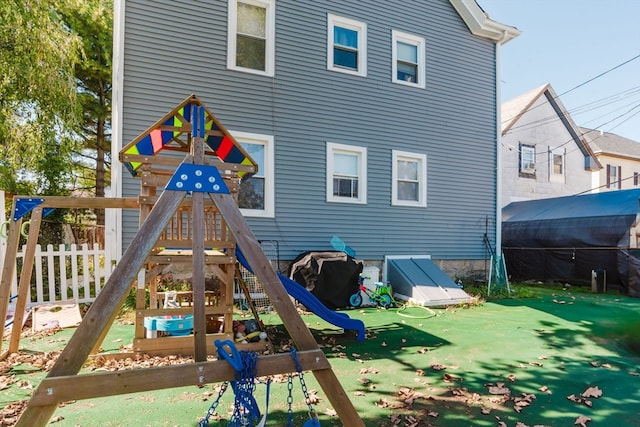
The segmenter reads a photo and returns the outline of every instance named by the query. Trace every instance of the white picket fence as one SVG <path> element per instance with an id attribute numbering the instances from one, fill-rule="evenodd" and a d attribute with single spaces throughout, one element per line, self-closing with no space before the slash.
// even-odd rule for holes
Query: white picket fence
<path id="1" fill-rule="evenodd" d="M 35 279 L 35 290 L 31 287 L 27 304 L 32 305 L 73 299 L 80 303 L 93 302 L 115 267 L 107 252 L 96 244 L 91 248 L 86 244 L 79 246 L 74 244 L 68 245 L 61 244 L 56 250 L 53 245 L 47 245 L 46 250 L 43 251 L 40 245 L 36 246 L 32 284 Z M 17 253 L 16 262 L 17 267 L 11 285 L 11 296 L 17 295 L 17 285 L 19 278 L 21 261 L 24 256 L 25 246 Z"/>

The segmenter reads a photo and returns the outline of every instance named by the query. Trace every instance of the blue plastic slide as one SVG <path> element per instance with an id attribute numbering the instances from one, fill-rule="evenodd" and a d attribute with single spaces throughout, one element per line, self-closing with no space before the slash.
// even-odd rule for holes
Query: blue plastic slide
<path id="1" fill-rule="evenodd" d="M 365 325 L 360 319 L 351 319 L 346 313 L 336 312 L 328 308 L 310 292 L 298 283 L 284 275 L 278 273 L 279 278 L 288 294 L 304 305 L 315 314 L 327 322 L 340 327 L 346 330 L 353 330 L 357 332 L 357 340 L 361 341 L 365 339 Z M 236 249 L 236 254 L 239 261 L 247 270 L 252 271 L 240 250 Z"/>

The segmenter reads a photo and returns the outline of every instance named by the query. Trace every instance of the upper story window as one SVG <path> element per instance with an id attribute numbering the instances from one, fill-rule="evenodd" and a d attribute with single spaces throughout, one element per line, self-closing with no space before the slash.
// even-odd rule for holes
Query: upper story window
<path id="1" fill-rule="evenodd" d="M 328 39 L 327 50 L 327 66 L 328 70 L 337 71 L 362 76 L 366 76 L 367 69 L 366 39 L 366 32 L 367 28 L 365 23 L 334 15 L 328 13 L 327 18 Z"/>
<path id="2" fill-rule="evenodd" d="M 426 155 L 393 150 L 392 153 L 392 205 L 426 207 Z"/>
<path id="3" fill-rule="evenodd" d="M 621 166 L 614 165 L 608 164 L 606 168 L 606 187 L 608 188 L 621 189 Z"/>
<path id="4" fill-rule="evenodd" d="M 275 0 L 229 0 L 228 7 L 228 46 L 227 67 L 234 70 L 270 76 L 274 75 L 275 15 Z"/>
<path id="5" fill-rule="evenodd" d="M 358 203 L 365 204 L 367 191 L 367 151 L 365 147 L 352 146 L 327 142 L 327 180 L 326 184 L 327 188 L 327 202 Z"/>
<path id="6" fill-rule="evenodd" d="M 393 30 L 392 33 L 392 81 L 396 83 L 425 88 L 425 38 Z"/>
<path id="7" fill-rule="evenodd" d="M 550 181 L 559 182 L 564 182 L 565 172 L 565 148 L 557 148 L 550 151 Z"/>
<path id="8" fill-rule="evenodd" d="M 274 202 L 275 198 L 274 189 L 274 141 L 272 136 L 233 131 L 231 133 L 258 165 L 258 172 L 247 179 L 243 179 L 240 185 L 238 196 L 238 203 L 241 211 L 244 216 L 256 217 L 274 217 Z"/>
<path id="9" fill-rule="evenodd" d="M 535 160 L 535 146 L 531 145 L 521 144 L 519 146 L 519 175 L 522 177 L 535 178 L 536 171 Z"/>

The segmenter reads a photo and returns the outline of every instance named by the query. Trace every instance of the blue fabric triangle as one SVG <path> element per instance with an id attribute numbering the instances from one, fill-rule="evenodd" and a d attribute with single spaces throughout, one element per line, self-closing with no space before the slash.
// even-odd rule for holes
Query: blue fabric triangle
<path id="1" fill-rule="evenodd" d="M 44 199 L 40 198 L 16 198 L 16 205 L 14 213 L 13 220 L 16 221 L 20 219 L 35 208 L 44 202 Z"/>

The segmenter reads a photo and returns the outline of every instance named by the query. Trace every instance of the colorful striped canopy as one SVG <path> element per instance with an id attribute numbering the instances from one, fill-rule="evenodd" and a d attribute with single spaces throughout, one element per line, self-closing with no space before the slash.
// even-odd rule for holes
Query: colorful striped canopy
<path id="1" fill-rule="evenodd" d="M 127 145 L 120 152 L 120 158 L 125 166 L 134 177 L 138 176 L 141 162 L 127 160 L 124 156 L 156 156 L 163 150 L 189 152 L 192 141 L 192 119 L 193 111 L 199 111 L 198 106 L 204 110 L 204 142 L 213 151 L 205 150 L 205 154 L 216 155 L 222 162 L 254 167 L 253 172 L 239 171 L 238 175 L 242 178 L 246 178 L 257 171 L 257 164 L 228 131 L 220 124 L 216 118 L 196 96 L 192 95 Z"/>

